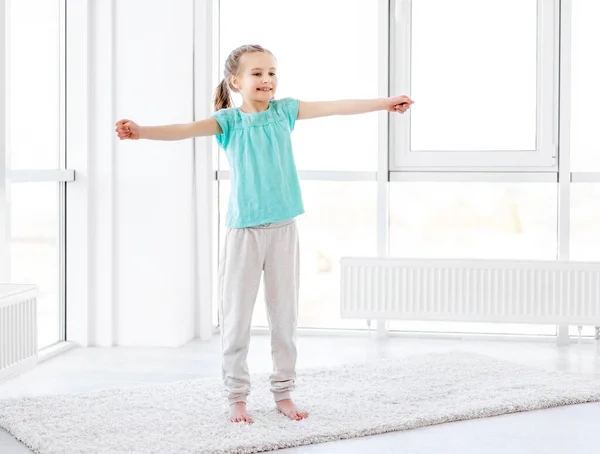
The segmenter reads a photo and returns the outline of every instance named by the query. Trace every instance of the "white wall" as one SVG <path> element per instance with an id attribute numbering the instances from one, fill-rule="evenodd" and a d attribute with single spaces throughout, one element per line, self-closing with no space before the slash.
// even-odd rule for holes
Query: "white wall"
<path id="1" fill-rule="evenodd" d="M 211 317 L 198 306 L 210 307 L 210 301 L 198 302 L 197 294 L 210 299 L 210 291 L 197 289 L 199 267 L 208 272 L 204 262 L 197 264 L 197 249 L 211 243 L 209 238 L 196 239 L 198 230 L 205 237 L 210 234 L 210 226 L 195 224 L 196 208 L 211 210 L 208 195 L 210 168 L 196 179 L 195 170 L 199 166 L 195 154 L 206 155 L 207 142 L 118 141 L 113 125 L 118 119 L 127 118 L 146 126 L 194 121 L 194 76 L 194 14 L 199 14 L 193 0 L 115 0 L 111 2 L 88 1 L 82 9 L 88 8 L 88 58 L 89 105 L 87 161 L 77 161 L 74 155 L 67 167 L 80 163 L 79 175 L 71 186 L 71 197 L 79 192 L 87 197 L 87 227 L 79 224 L 87 236 L 87 287 L 68 300 L 68 312 L 73 305 L 79 322 L 87 324 L 87 333 L 79 332 L 76 341 L 82 344 L 106 346 L 180 346 L 199 334 L 199 315 Z M 210 278 L 200 286 L 210 288 Z M 69 275 L 76 276 L 78 271 L 72 269 Z"/>

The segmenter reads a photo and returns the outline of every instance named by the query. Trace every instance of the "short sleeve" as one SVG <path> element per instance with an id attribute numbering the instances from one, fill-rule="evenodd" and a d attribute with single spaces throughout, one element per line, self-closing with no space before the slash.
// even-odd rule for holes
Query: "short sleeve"
<path id="1" fill-rule="evenodd" d="M 227 149 L 229 142 L 230 133 L 231 129 L 231 121 L 229 113 L 229 109 L 222 109 L 213 113 L 212 116 L 219 124 L 223 132 L 222 134 L 218 134 L 215 136 L 218 144 L 224 149 Z"/>
<path id="2" fill-rule="evenodd" d="M 296 120 L 298 115 L 299 107 L 299 100 L 292 98 L 285 98 L 281 100 L 283 106 L 283 110 L 287 117 L 291 132 L 294 130 Z"/>

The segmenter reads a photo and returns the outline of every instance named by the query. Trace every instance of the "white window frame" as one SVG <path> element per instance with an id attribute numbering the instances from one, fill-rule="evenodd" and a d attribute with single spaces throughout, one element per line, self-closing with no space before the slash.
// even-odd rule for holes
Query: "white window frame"
<path id="1" fill-rule="evenodd" d="M 66 29 L 67 0 L 59 0 L 60 14 L 60 63 L 59 67 L 60 99 L 60 124 L 59 167 L 55 169 L 33 169 L 13 170 L 5 167 L 5 154 L 0 152 L 0 171 L 6 170 L 0 173 L 2 184 L 21 184 L 45 182 L 54 182 L 58 184 L 59 249 L 58 253 L 59 279 L 59 292 L 58 297 L 59 309 L 58 334 L 57 339 L 59 343 L 65 341 L 67 336 L 66 313 L 66 303 L 67 293 L 66 284 L 67 274 L 66 263 L 67 259 L 66 240 L 66 232 L 67 216 L 66 212 L 67 198 L 66 184 L 75 180 L 75 171 L 66 169 L 66 94 Z M 10 278 L 10 261 L 8 255 L 10 251 L 8 247 L 3 248 L 0 239 L 0 256 L 5 265 L 7 278 Z M 2 8 L 3 10 L 0 18 L 2 22 L 1 29 L 4 43 L 6 20 L 10 10 L 10 2 L 16 0 L 7 0 Z M 5 206 L 5 227 L 7 240 L 10 236 L 10 213 Z M 0 67 L 3 79 L 5 72 L 5 59 L 10 56 L 4 53 L 4 45 L 0 56 L 2 60 Z M 5 121 L 4 114 L 1 118 L 0 139 L 4 145 L 6 139 L 4 127 Z M 2 106 L 2 114 L 10 102 L 10 97 L 4 97 L 5 101 Z M 0 212 L 4 211 L 1 206 L 6 204 L 6 200 L 0 200 Z M 4 95 L 6 88 L 4 82 L 0 85 Z M 53 346 L 42 349 L 41 353 Z M 4 230 L 0 226 L 0 233 Z M 0 263 L 0 273 L 2 267 Z"/>
<path id="2" fill-rule="evenodd" d="M 438 170 L 466 171 L 470 170 L 493 171 L 540 171 L 557 170 L 556 163 L 558 144 L 558 83 L 559 57 L 558 22 L 559 0 L 537 0 L 537 63 L 536 150 L 504 150 L 480 152 L 474 151 L 411 151 L 410 146 L 410 127 L 411 115 L 393 115 L 390 121 L 390 171 L 415 170 L 429 171 Z M 411 12 L 412 0 L 391 0 L 390 25 L 391 41 L 390 58 L 394 76 L 391 81 L 392 93 L 410 95 L 411 53 Z"/>

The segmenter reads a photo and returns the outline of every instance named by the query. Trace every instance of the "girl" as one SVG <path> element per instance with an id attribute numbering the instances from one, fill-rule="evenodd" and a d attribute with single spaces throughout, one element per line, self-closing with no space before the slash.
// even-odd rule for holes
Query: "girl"
<path id="1" fill-rule="evenodd" d="M 128 120 L 117 121 L 116 130 L 120 139 L 178 140 L 202 136 L 216 135 L 217 142 L 224 150 L 230 163 L 231 189 L 227 217 L 227 233 L 224 241 L 219 273 L 220 291 L 219 315 L 221 330 L 223 393 L 229 404 L 229 417 L 232 422 L 253 422 L 246 409 L 246 400 L 250 390 L 250 377 L 246 359 L 250 341 L 251 318 L 261 276 L 264 270 L 265 296 L 270 329 L 273 366 L 270 383 L 277 410 L 293 420 L 305 419 L 309 414 L 297 408 L 289 396 L 295 387 L 296 333 L 298 305 L 299 247 L 295 217 L 304 212 L 299 182 L 292 153 L 291 133 L 297 120 L 334 115 L 359 114 L 381 110 L 404 113 L 414 101 L 405 96 L 368 100 L 353 100 L 306 102 L 291 98 L 275 100 L 278 80 L 275 58 L 271 52 L 257 45 L 246 45 L 233 50 L 225 64 L 224 78 L 216 89 L 214 105 L 215 113 L 207 119 L 186 124 L 145 127 Z M 240 93 L 244 99 L 240 108 L 232 107 L 230 91 Z"/>

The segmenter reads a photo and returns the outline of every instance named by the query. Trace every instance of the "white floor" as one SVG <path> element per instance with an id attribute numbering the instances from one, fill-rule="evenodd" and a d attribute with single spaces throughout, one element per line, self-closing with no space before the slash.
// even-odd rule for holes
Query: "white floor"
<path id="1" fill-rule="evenodd" d="M 600 445 L 600 403 L 594 403 L 459 422 L 382 435 L 282 450 L 278 453 L 393 453 L 430 454 L 436 452 L 447 454 L 495 453 L 528 454 L 574 453 L 580 450 L 596 451 Z M 181 348 L 104 348 L 74 349 L 43 362 L 32 371 L 0 383 L 0 398 L 31 395 L 79 392 L 122 385 L 165 382 L 202 376 L 220 376 L 219 338 L 215 336 L 210 342 L 194 341 Z M 600 376 L 600 359 L 592 343 L 559 347 L 549 342 L 425 339 L 393 337 L 380 341 L 362 335 L 357 337 L 300 335 L 298 339 L 299 354 L 298 369 L 336 364 L 370 361 L 377 358 L 400 358 L 412 354 L 456 350 L 476 352 L 548 369 Z M 253 335 L 248 362 L 252 373 L 268 372 L 272 368 L 268 335 Z M 0 454 L 21 454 L 32 452 L 0 428 Z M 352 414 L 341 414 L 339 418 L 352 418 Z"/>

